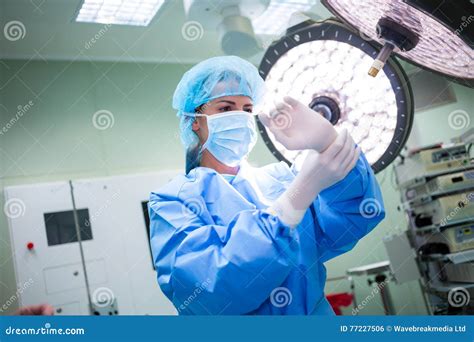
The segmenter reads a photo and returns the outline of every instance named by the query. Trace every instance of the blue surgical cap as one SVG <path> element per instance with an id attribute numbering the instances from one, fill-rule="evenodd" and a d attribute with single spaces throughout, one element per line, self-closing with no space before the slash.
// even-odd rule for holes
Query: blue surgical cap
<path id="1" fill-rule="evenodd" d="M 214 99 L 225 96 L 233 96 L 240 95 L 247 96 L 252 99 L 254 105 L 258 104 L 262 99 L 265 89 L 264 82 L 258 72 L 257 68 L 246 60 L 236 56 L 221 56 L 207 59 L 199 63 L 193 67 L 184 74 L 175 91 L 173 98 L 173 108 L 177 110 L 177 116 L 180 117 L 180 131 L 181 139 L 186 149 L 198 144 L 198 138 L 191 128 L 194 118 L 182 114 L 184 113 L 194 113 L 198 107 Z"/>

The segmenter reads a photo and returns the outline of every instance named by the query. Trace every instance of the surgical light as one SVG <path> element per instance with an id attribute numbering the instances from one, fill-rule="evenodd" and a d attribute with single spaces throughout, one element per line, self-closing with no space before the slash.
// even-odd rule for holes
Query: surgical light
<path id="1" fill-rule="evenodd" d="M 285 36 L 271 45 L 264 54 L 259 70 L 267 85 L 267 93 L 259 111 L 270 112 L 285 95 L 292 96 L 315 110 L 315 115 L 323 115 L 338 129 L 347 128 L 358 145 L 360 145 L 373 169 L 377 172 L 389 165 L 397 156 L 407 139 L 413 120 L 413 106 L 412 93 L 407 77 L 398 62 L 390 57 L 377 78 L 370 77 L 367 72 L 378 50 L 339 21 L 329 19 L 323 22 L 307 21 L 290 28 Z M 287 150 L 275 140 L 271 132 L 266 130 L 261 122 L 257 121 L 263 139 L 276 158 L 292 164 L 302 152 Z"/>
<path id="2" fill-rule="evenodd" d="M 109 24 L 131 25 L 138 26 L 147 26 L 164 3 L 164 0 L 84 0 L 76 18 L 76 22 L 83 22 Z"/>
<path id="3" fill-rule="evenodd" d="M 372 40 L 383 46 L 379 54 L 374 60 L 369 72 L 372 76 L 376 75 L 392 51 L 403 59 L 422 67 L 440 73 L 468 86 L 474 86 L 474 25 L 470 24 L 474 21 L 474 5 L 472 1 L 466 0 L 375 0 L 367 1 L 345 0 L 322 0 L 323 4 L 335 15 L 346 23 L 368 40 Z"/>

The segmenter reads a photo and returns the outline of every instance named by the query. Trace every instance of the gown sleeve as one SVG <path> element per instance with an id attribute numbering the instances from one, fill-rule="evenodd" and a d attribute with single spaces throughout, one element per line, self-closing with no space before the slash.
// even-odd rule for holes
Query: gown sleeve
<path id="1" fill-rule="evenodd" d="M 365 156 L 362 152 L 356 165 L 344 179 L 321 192 L 314 202 L 317 219 L 315 225 L 316 236 L 321 252 L 321 258 L 323 262 L 351 250 L 361 238 L 367 234 L 385 218 L 385 210 L 381 190 L 370 165 L 367 161 Z"/>
<path id="2" fill-rule="evenodd" d="M 209 224 L 209 213 L 202 199 L 194 199 L 194 210 L 179 199 L 163 194 L 152 192 L 149 203 L 150 225 L 150 238 L 153 256 L 158 275 L 158 281 L 163 291 L 172 302 L 181 314 L 245 314 L 258 308 L 270 295 L 273 289 L 279 286 L 289 274 L 291 268 L 296 261 L 298 246 L 289 227 L 285 225 L 276 217 L 263 210 L 249 209 L 236 212 L 228 223 L 224 224 L 217 219 L 218 224 Z"/>

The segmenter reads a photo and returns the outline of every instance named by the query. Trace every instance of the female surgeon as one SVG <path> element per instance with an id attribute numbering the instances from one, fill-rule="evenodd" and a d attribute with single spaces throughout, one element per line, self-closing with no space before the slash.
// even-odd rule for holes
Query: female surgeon
<path id="1" fill-rule="evenodd" d="M 237 56 L 208 58 L 185 73 L 174 94 L 173 106 L 178 112 L 182 142 L 186 149 L 186 173 L 177 176 L 160 189 L 151 193 L 149 205 L 151 245 L 160 287 L 181 314 L 327 315 L 334 314 L 324 294 L 326 275 L 325 262 L 348 251 L 383 219 L 385 214 L 380 189 L 369 164 L 347 131 L 337 132 L 325 118 L 291 97 L 284 97 L 271 113 L 259 114 L 260 119 L 286 148 L 293 150 L 309 150 L 299 170 L 281 162 L 258 168 L 249 165 L 245 159 L 256 143 L 257 135 L 252 109 L 263 97 L 264 83 L 255 67 Z M 367 200 L 378 204 L 378 210 L 370 215 L 364 215 L 361 208 Z M 278 123 L 281 115 L 285 116 L 287 124 L 283 128 Z"/>

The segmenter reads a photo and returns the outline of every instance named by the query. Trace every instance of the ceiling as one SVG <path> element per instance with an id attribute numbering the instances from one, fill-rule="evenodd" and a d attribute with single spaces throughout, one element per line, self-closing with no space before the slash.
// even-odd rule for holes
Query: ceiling
<path id="1" fill-rule="evenodd" d="M 218 34 L 205 28 L 201 38 L 195 40 L 183 39 L 182 28 L 189 20 L 185 15 L 182 0 L 167 0 L 148 27 L 142 27 L 80 23 L 74 21 L 75 15 L 81 4 L 81 0 L 0 0 L 0 59 L 54 60 L 79 61 L 106 61 L 180 63 L 194 63 L 212 56 L 222 55 Z M 24 26 L 24 38 L 13 41 L 6 39 L 4 32 L 5 25 L 13 20 L 21 22 Z M 311 8 L 312 18 L 326 18 L 330 14 L 319 2 Z M 259 36 L 262 46 L 272 41 L 275 37 Z M 263 55 L 263 51 L 248 59 L 257 64 Z"/>

